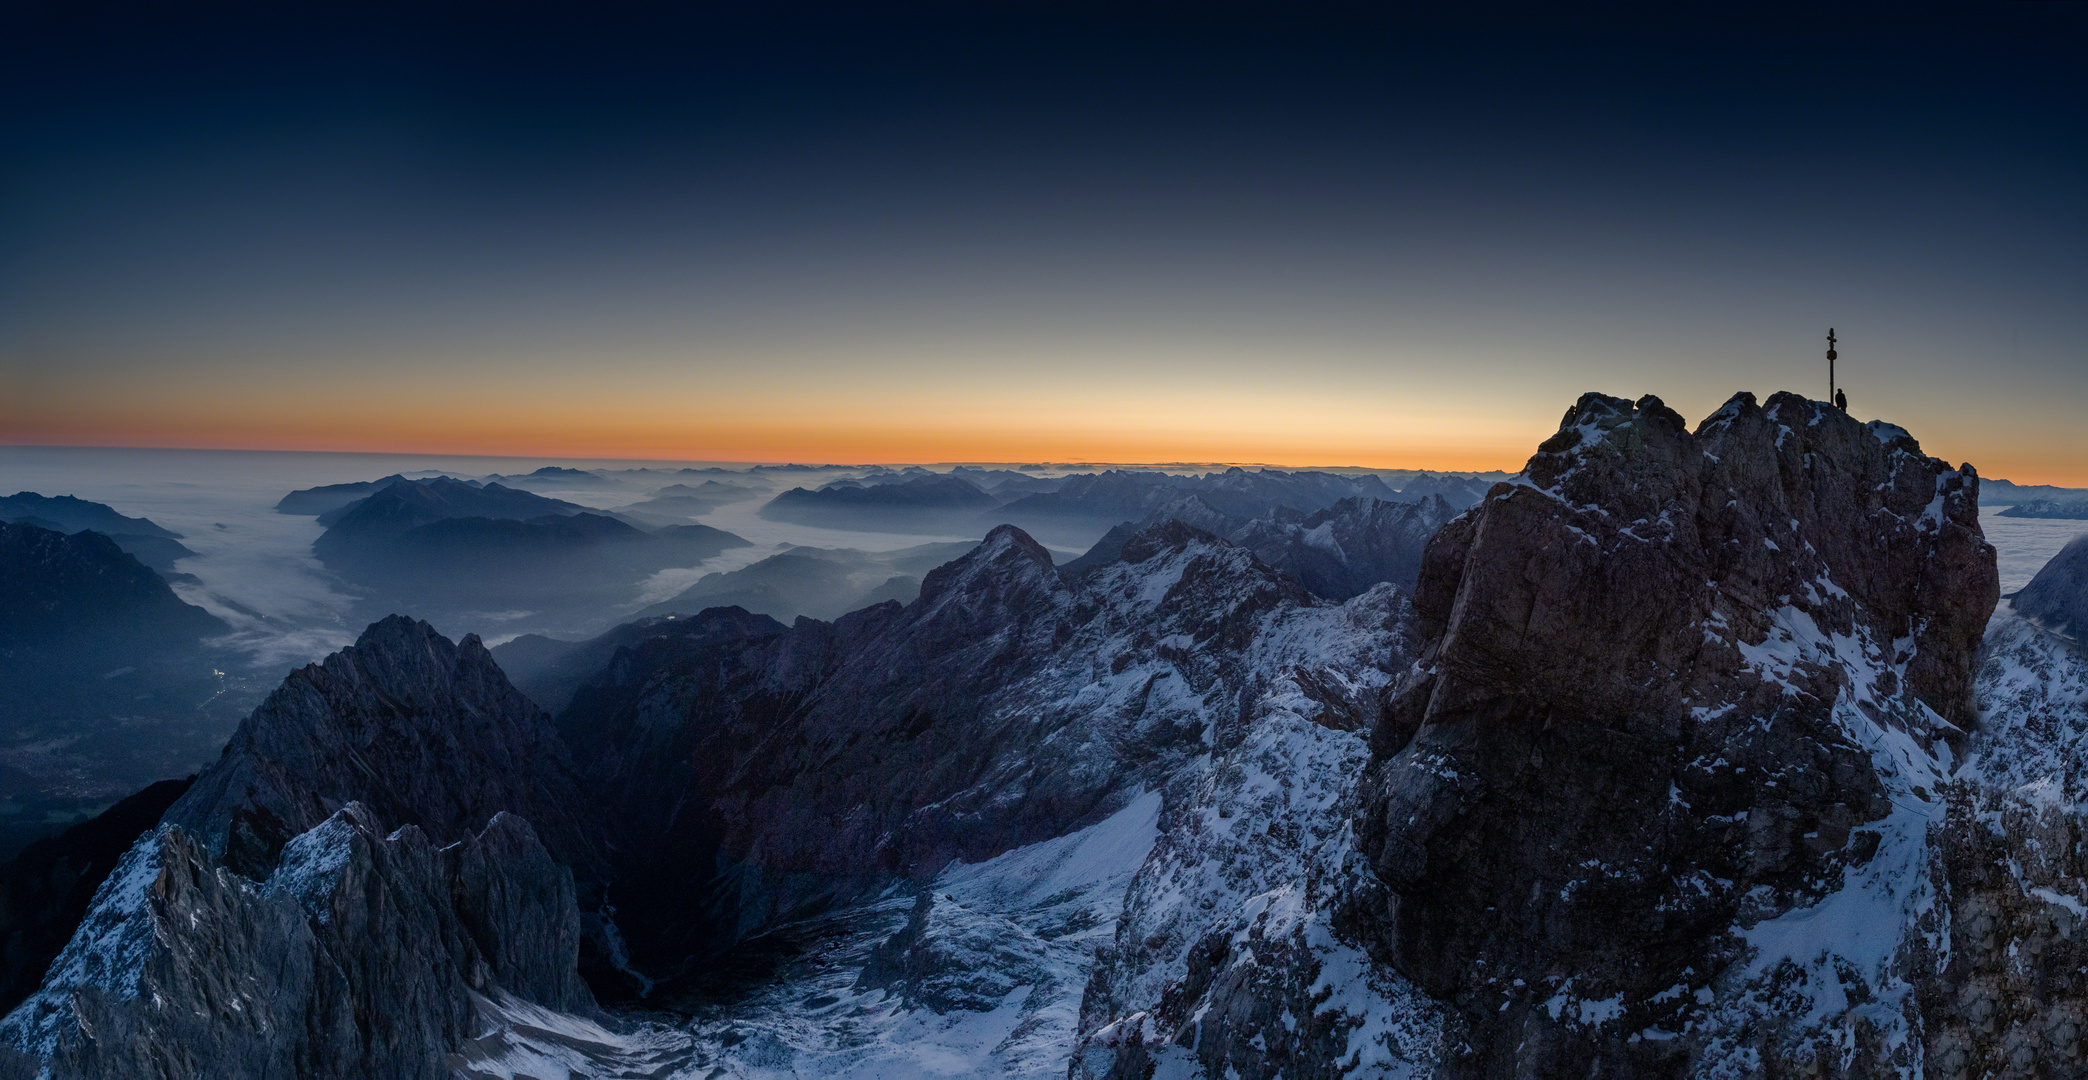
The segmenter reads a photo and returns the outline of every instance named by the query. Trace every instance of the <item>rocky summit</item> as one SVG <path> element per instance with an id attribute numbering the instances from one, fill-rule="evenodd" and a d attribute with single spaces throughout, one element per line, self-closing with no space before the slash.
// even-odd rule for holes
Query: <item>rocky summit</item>
<path id="1" fill-rule="evenodd" d="M 1582 397 L 1519 473 L 1466 510 L 1358 501 L 1219 537 L 1228 513 L 1193 499 L 1118 531 L 1070 568 L 1011 525 L 925 577 L 917 599 L 789 625 L 730 607 L 637 622 L 572 653 L 597 669 L 558 673 L 556 719 L 515 689 L 475 638 L 453 644 L 410 618 L 379 622 L 352 648 L 294 674 L 106 878 L 37 992 L 0 1023 L 0 1076 L 768 1077 L 773 1076 L 1279 1077 L 2081 1076 L 2088 970 L 2080 753 L 2088 734 L 2088 656 L 2047 607 L 2000 609 L 1994 553 L 1979 531 L 1977 472 L 1928 457 L 1907 432 L 1792 395 L 1741 395 L 1692 428 L 1656 398 Z"/>
<path id="2" fill-rule="evenodd" d="M 1919 1059 L 1908 966 L 1892 927 L 1914 924 L 1929 903 L 1925 839 L 1954 750 L 1974 721 L 1973 656 L 1999 594 L 1993 553 L 1978 530 L 1976 474 L 1925 456 L 1907 434 L 1792 395 L 1737 397 L 1692 431 L 1656 398 L 1581 398 L 1515 483 L 1502 485 L 1432 541 L 1414 604 L 1426 642 L 1420 667 L 1380 719 L 1358 821 L 1359 843 L 1390 891 L 1375 927 L 1379 955 L 1470 1019 L 1473 1050 L 1454 1070 L 1475 1075 L 1744 1075 L 1777 1061 L 1792 1069 L 1853 1053 L 1903 1065 Z M 1824 908 L 1856 924 L 1818 941 Z M 1861 1017 L 1826 1006 L 1822 996 L 1871 1002 Z"/>

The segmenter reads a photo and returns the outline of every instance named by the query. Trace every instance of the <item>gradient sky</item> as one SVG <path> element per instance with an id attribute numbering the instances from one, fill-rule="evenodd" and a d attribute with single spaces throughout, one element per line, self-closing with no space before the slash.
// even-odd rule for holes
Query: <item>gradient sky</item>
<path id="1" fill-rule="evenodd" d="M 154 9 L 37 0 L 0 18 L 0 443 L 323 449 L 730 460 L 1181 460 L 1516 469 L 1581 391 L 1658 395 L 1696 419 L 1737 390 L 1826 393 L 1823 333 L 1837 326 L 1852 411 L 1904 424 L 1933 452 L 2018 482 L 2088 482 L 2088 5 L 2023 3 L 1847 8 L 1677 5 L 1528 16 L 1505 7 L 1424 16 L 1258 5 L 1132 9 L 759 5 L 759 13 L 521 4 L 494 20 L 387 7 L 164 5 Z"/>

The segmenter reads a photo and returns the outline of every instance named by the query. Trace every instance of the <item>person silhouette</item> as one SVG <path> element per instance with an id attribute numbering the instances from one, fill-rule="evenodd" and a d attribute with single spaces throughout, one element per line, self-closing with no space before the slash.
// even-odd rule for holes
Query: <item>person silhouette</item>
<path id="1" fill-rule="evenodd" d="M 1834 400 L 1834 404 L 1837 409 L 1846 413 L 1847 409 L 1847 401 L 1845 393 L 1837 388 Z"/>

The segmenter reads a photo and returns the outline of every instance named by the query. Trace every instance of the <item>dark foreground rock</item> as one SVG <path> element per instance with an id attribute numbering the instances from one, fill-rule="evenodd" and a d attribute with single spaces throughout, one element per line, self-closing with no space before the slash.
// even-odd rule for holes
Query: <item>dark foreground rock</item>
<path id="1" fill-rule="evenodd" d="M 96 891 L 139 836 L 152 829 L 167 809 L 189 788 L 194 778 L 160 781 L 122 800 L 99 815 L 58 835 L 32 844 L 0 868 L 0 966 L 0 1011 L 11 1010 L 37 989 L 51 963 L 72 936 Z"/>
<path id="2" fill-rule="evenodd" d="M 354 646 L 293 674 L 245 721 L 226 749 L 108 875 L 36 993 L 0 1023 L 0 1037 L 59 1077 L 451 1076 L 451 1056 L 482 1057 L 522 1015 L 587 1023 L 599 1015 L 579 972 L 584 925 L 572 865 L 594 865 L 590 812 L 547 716 L 510 685 L 475 637 L 453 644 L 423 623 L 395 616 L 370 627 Z M 533 814 L 545 824 L 540 831 L 513 810 Z"/>
<path id="3" fill-rule="evenodd" d="M 275 871 L 258 881 L 226 869 L 187 830 L 169 825 L 138 843 L 99 891 L 91 917 L 59 957 L 39 994 L 9 1016 L 1 1030 L 14 1046 L 44 1059 L 52 1077 L 448 1077 L 445 1054 L 498 1021 L 497 1003 L 510 997 L 560 1011 L 593 1012 L 592 1000 L 575 972 L 580 923 L 570 875 L 551 859 L 522 819 L 499 814 L 477 835 L 440 849 L 412 825 L 387 834 L 364 806 L 351 803 L 288 845 Z"/>
<path id="4" fill-rule="evenodd" d="M 1472 1026 L 1472 1050 L 1453 1064 L 1458 1075 L 1703 1075 L 1751 1056 L 1766 1069 L 1794 1068 L 1839 1044 L 1887 1064 L 1919 1059 L 1904 1039 L 1906 988 L 1887 948 L 1836 941 L 1847 992 L 1886 1002 L 1891 1020 L 1780 1019 L 1747 1032 L 1728 1028 L 1768 983 L 1805 978 L 1823 954 L 1795 952 L 1776 969 L 1776 922 L 1917 857 L 1947 750 L 1973 722 L 1973 655 L 1998 593 L 1994 556 L 1977 527 L 1977 475 L 1925 456 L 1905 434 L 1787 394 L 1760 405 L 1741 394 L 1692 432 L 1660 402 L 1584 396 L 1514 484 L 1501 485 L 1430 544 L 1415 605 L 1426 644 L 1421 666 L 1379 723 L 1357 823 L 1358 843 L 1390 890 L 1375 918 L 1381 955 L 1430 993 L 1459 1005 Z M 1917 887 L 1919 864 L 1871 894 L 1898 927 L 1893 889 Z"/>
<path id="5" fill-rule="evenodd" d="M 502 810 L 520 814 L 569 862 L 588 862 L 587 806 L 548 715 L 512 686 L 475 635 L 453 644 L 424 623 L 394 615 L 369 627 L 354 646 L 292 673 L 236 732 L 218 761 L 166 815 L 231 869 L 256 880 L 267 877 L 285 843 L 328 819 L 349 800 L 364 803 L 380 822 L 416 826 L 441 845 L 464 838 Z"/>

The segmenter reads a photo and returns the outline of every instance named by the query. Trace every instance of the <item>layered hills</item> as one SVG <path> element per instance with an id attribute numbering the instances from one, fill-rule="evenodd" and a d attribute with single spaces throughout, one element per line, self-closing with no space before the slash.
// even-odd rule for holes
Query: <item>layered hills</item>
<path id="1" fill-rule="evenodd" d="M 445 478 L 395 482 L 319 516 L 328 529 L 313 543 L 313 551 L 328 568 L 371 593 L 366 609 L 409 605 L 447 621 L 484 622 L 489 614 L 524 608 L 540 624 L 599 627 L 606 613 L 634 599 L 640 582 L 649 574 L 671 567 L 692 566 L 746 542 L 733 534 L 698 524 L 640 527 L 598 510 L 493 483 L 481 485 Z"/>
<path id="2" fill-rule="evenodd" d="M 854 480 L 837 481 L 813 491 L 799 487 L 780 493 L 759 510 L 762 517 L 825 527 L 907 532 L 932 532 L 969 527 L 980 512 L 997 505 L 999 500 L 960 477 L 930 474 L 884 483 L 865 484 Z"/>
<path id="3" fill-rule="evenodd" d="M 141 517 L 128 517 L 105 505 L 68 496 L 49 497 L 26 491 L 0 499 L 0 521 L 32 525 L 69 535 L 89 530 L 108 536 L 118 547 L 163 575 L 175 575 L 174 560 L 196 554 L 179 542 L 182 536 Z"/>

